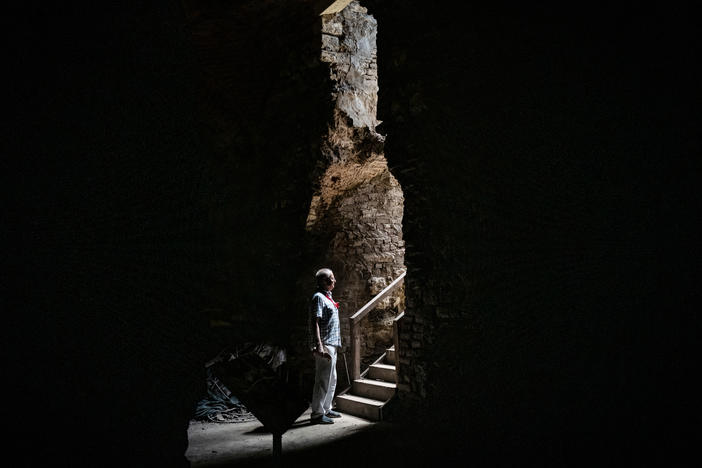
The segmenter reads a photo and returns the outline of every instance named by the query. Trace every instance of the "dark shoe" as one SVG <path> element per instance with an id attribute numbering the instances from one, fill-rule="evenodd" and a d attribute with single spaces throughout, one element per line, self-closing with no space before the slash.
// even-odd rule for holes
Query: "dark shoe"
<path id="1" fill-rule="evenodd" d="M 341 416 L 341 414 L 335 411 L 331 410 L 327 412 L 325 416 L 326 416 L 330 418 L 340 418 Z"/>
<path id="2" fill-rule="evenodd" d="M 314 424 L 332 424 L 335 422 L 334 421 L 325 415 L 319 417 L 311 418 L 311 423 Z"/>

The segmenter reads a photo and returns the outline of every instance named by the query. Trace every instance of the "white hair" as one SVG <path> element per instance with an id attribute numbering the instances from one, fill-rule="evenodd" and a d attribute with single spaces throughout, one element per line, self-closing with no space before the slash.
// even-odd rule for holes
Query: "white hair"
<path id="1" fill-rule="evenodd" d="M 333 273 L 331 269 L 325 268 L 321 268 L 323 269 L 318 270 L 315 275 L 316 281 L 318 286 L 325 286 L 331 277 Z"/>

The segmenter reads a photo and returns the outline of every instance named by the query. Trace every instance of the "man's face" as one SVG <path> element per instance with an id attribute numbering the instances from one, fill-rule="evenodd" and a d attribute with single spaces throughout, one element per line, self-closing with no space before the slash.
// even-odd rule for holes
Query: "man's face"
<path id="1" fill-rule="evenodd" d="M 334 274 L 332 273 L 327 281 L 327 289 L 328 291 L 332 291 L 334 289 L 336 281 Z"/>

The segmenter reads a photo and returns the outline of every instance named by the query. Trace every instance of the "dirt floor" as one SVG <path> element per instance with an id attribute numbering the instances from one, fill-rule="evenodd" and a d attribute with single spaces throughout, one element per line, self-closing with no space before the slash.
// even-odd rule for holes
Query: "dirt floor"
<path id="1" fill-rule="evenodd" d="M 363 453 L 365 447 L 382 433 L 387 434 L 391 429 L 391 424 L 383 422 L 372 422 L 346 414 L 335 420 L 334 425 L 310 424 L 310 410 L 308 408 L 282 436 L 282 456 L 280 460 L 273 460 L 273 437 L 258 420 L 239 423 L 222 423 L 191 421 L 188 431 L 189 445 L 185 455 L 193 468 L 237 466 L 277 466 L 297 466 L 296 464 L 315 460 L 319 462 L 329 455 L 334 462 L 333 466 L 350 466 L 350 460 L 356 457 L 349 455 Z"/>

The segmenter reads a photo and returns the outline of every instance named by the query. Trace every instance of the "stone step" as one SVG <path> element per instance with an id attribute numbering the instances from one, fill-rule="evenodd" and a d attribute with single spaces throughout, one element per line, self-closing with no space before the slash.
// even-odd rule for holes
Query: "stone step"
<path id="1" fill-rule="evenodd" d="M 395 353 L 394 346 L 386 350 L 385 361 L 388 364 L 390 364 L 394 365 L 395 363 Z"/>
<path id="2" fill-rule="evenodd" d="M 382 408 L 385 402 L 377 400 L 363 397 L 346 393 L 336 396 L 335 400 L 336 404 L 336 409 L 341 412 L 373 421 L 380 421 L 382 418 Z"/>
<path id="3" fill-rule="evenodd" d="M 397 386 L 395 383 L 377 380 L 363 379 L 356 379 L 352 385 L 352 393 L 355 395 L 376 400 L 387 401 L 395 395 Z"/>
<path id="4" fill-rule="evenodd" d="M 396 383 L 396 369 L 394 365 L 376 363 L 369 366 L 367 377 L 372 380 L 382 380 L 387 382 Z"/>

